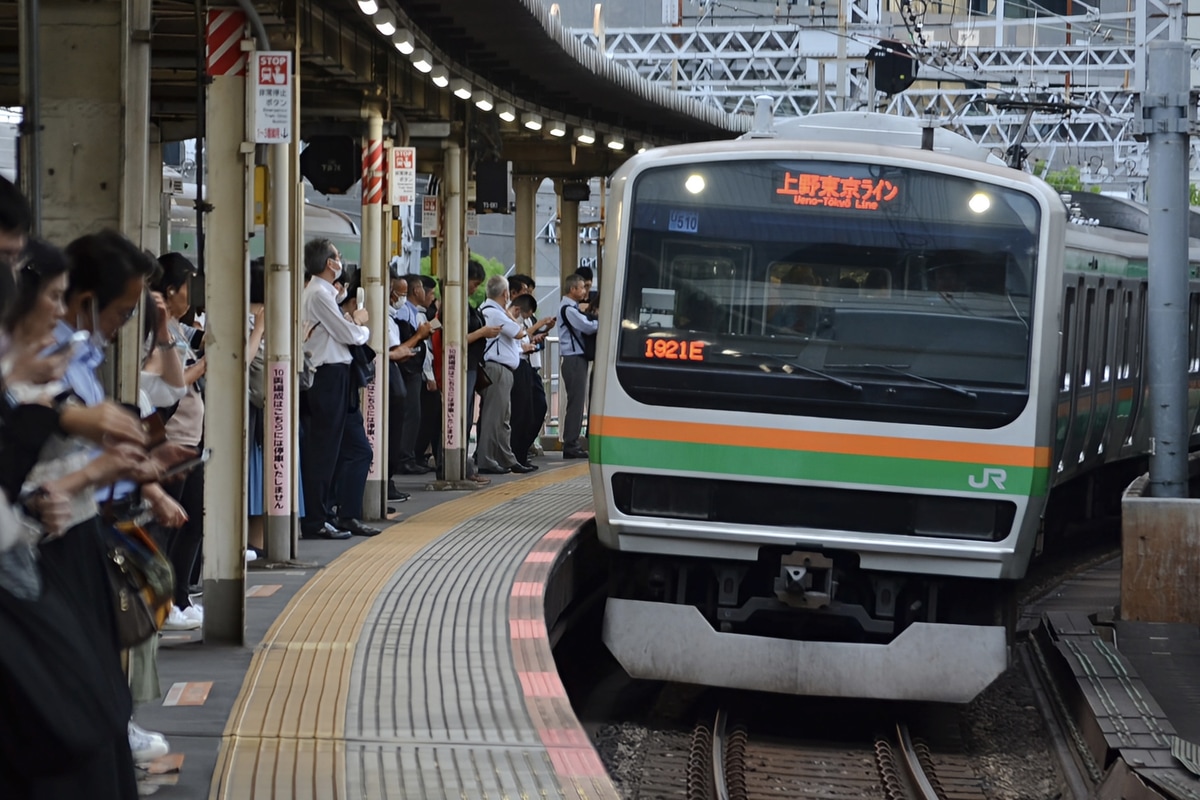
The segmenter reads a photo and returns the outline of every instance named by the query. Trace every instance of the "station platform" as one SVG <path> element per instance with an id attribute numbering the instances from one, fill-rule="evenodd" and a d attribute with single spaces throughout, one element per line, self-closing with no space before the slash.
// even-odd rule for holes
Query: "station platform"
<path id="1" fill-rule="evenodd" d="M 1162 797 L 1200 799 L 1200 627 L 1189 625 L 1123 621 L 1118 618 L 1121 561 L 1118 556 L 1062 584 L 1027 611 L 1022 624 L 1032 629 L 1033 651 L 1059 717 L 1069 723 L 1075 751 L 1080 754 L 1082 772 L 1096 785 L 1094 797 L 1133 800 Z"/>
<path id="2" fill-rule="evenodd" d="M 418 479 L 410 479 L 412 500 L 398 506 L 405 518 L 374 538 L 302 542 L 301 558 L 321 562 L 319 569 L 247 570 L 248 647 L 201 646 L 192 632 L 167 633 L 162 636 L 159 661 L 165 700 L 138 708 L 138 723 L 168 735 L 174 752 L 155 763 L 145 785 L 158 798 L 441 798 L 528 797 L 617 798 L 617 794 L 572 710 L 554 666 L 542 604 L 548 574 L 590 514 L 591 494 L 585 465 L 546 458 L 533 476 L 503 476 L 486 489 L 473 492 L 424 492 Z"/>

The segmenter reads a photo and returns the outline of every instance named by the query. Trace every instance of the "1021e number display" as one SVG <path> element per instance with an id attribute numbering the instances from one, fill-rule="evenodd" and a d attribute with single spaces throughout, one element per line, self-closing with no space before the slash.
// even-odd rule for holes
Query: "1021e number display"
<path id="1" fill-rule="evenodd" d="M 644 357 L 648 359 L 659 360 L 704 361 L 704 350 L 707 343 L 700 341 L 689 341 L 659 338 L 648 338 L 645 343 Z"/>

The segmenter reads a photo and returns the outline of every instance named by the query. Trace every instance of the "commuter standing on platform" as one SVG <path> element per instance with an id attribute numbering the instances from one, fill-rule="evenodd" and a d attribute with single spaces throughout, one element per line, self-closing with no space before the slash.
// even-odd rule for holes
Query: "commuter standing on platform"
<path id="1" fill-rule="evenodd" d="M 580 437 L 588 384 L 588 360 L 584 354 L 584 337 L 595 336 L 598 329 L 598 321 L 580 310 L 579 304 L 588 297 L 588 285 L 580 274 L 573 274 L 566 279 L 564 287 L 565 293 L 560 302 L 559 318 L 562 385 L 567 395 L 566 409 L 563 418 L 563 459 L 586 458 L 588 454 L 579 441 Z"/>
<path id="2" fill-rule="evenodd" d="M 316 368 L 311 388 L 305 394 L 308 415 L 301 464 L 306 514 L 301 526 L 303 536 L 345 540 L 352 534 L 371 535 L 378 531 L 361 524 L 363 494 L 372 456 L 365 434 L 362 417 L 351 397 L 355 389 L 351 379 L 351 355 L 348 346 L 365 344 L 369 339 L 368 314 L 364 309 L 354 310 L 351 320 L 344 317 L 336 302 L 337 291 L 332 284 L 342 276 L 343 262 L 337 249 L 329 239 L 314 239 L 306 244 L 304 252 L 305 271 L 311 277 L 303 292 L 301 318 L 306 348 Z M 339 464 L 338 497 L 332 496 L 333 472 Z M 336 520 L 330 512 L 336 504 L 339 516 Z"/>
<path id="3" fill-rule="evenodd" d="M 424 286 L 420 275 L 410 274 L 405 277 L 408 292 L 406 302 L 398 310 L 395 318 L 399 326 L 401 339 L 413 349 L 414 355 L 400 364 L 400 370 L 404 379 L 405 389 L 402 428 L 400 432 L 400 460 L 397 470 L 400 474 L 417 475 L 432 472 L 431 468 L 419 458 L 415 451 L 421 422 L 421 393 L 428 345 L 425 340 L 431 335 L 432 330 L 423 313 L 425 299 Z"/>
<path id="4" fill-rule="evenodd" d="M 487 474 L 522 473 L 531 472 L 532 468 L 523 466 L 511 451 L 511 393 L 514 373 L 520 360 L 521 348 L 520 341 L 525 335 L 523 326 L 510 317 L 506 309 L 509 295 L 507 280 L 502 276 L 493 276 L 488 280 L 486 288 L 487 299 L 480 308 L 486 323 L 500 328 L 500 334 L 485 346 L 483 369 L 490 383 L 482 398 L 476 458 L 479 472 Z"/>

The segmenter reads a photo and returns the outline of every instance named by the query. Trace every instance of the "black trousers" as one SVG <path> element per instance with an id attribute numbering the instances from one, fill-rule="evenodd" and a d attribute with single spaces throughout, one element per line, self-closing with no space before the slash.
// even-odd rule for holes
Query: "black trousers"
<path id="1" fill-rule="evenodd" d="M 404 373 L 405 389 L 406 393 L 403 406 L 399 454 L 401 466 L 415 465 L 418 458 L 416 446 L 421 424 L 421 398 L 424 380 L 420 372 L 410 374 Z"/>
<path id="2" fill-rule="evenodd" d="M 174 604 L 182 610 L 190 605 L 189 586 L 193 579 L 203 540 L 204 494 L 204 464 L 189 472 L 180 483 L 168 486 L 168 493 L 181 504 L 189 519 L 183 526 L 169 530 L 166 535 L 166 552 L 171 563 L 176 577 L 174 592 Z"/>
<path id="3" fill-rule="evenodd" d="M 321 366 L 316 370 L 312 386 L 306 393 L 306 403 L 309 415 L 301 455 L 301 476 L 305 494 L 305 528 L 316 528 L 332 517 L 333 506 L 337 504 L 339 517 L 361 517 L 363 493 L 372 455 L 365 433 L 361 412 L 352 398 L 349 364 Z M 336 496 L 334 490 L 334 474 L 338 476 Z"/>
<path id="4" fill-rule="evenodd" d="M 421 421 L 419 433 L 414 450 L 415 457 L 418 464 L 424 464 L 426 450 L 430 451 L 435 459 L 435 463 L 440 467 L 441 463 L 442 403 L 440 391 L 428 389 L 422 380 L 421 392 Z"/>
<path id="5" fill-rule="evenodd" d="M 511 420 L 510 447 L 518 462 L 523 464 L 528 462 L 528 452 L 533 440 L 529 432 L 533 421 L 532 381 L 533 371 L 527 360 L 521 359 L 514 373 L 511 394 Z"/>

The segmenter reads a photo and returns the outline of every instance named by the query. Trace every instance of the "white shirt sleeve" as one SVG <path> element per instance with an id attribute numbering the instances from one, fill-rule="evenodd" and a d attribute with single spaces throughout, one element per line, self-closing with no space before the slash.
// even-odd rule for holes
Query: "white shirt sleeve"
<path id="1" fill-rule="evenodd" d="M 368 341 L 370 333 L 369 328 L 355 324 L 343 316 L 332 297 L 323 291 L 315 291 L 311 294 L 307 316 L 310 321 L 321 325 L 332 340 L 344 345 L 361 345 Z"/>

